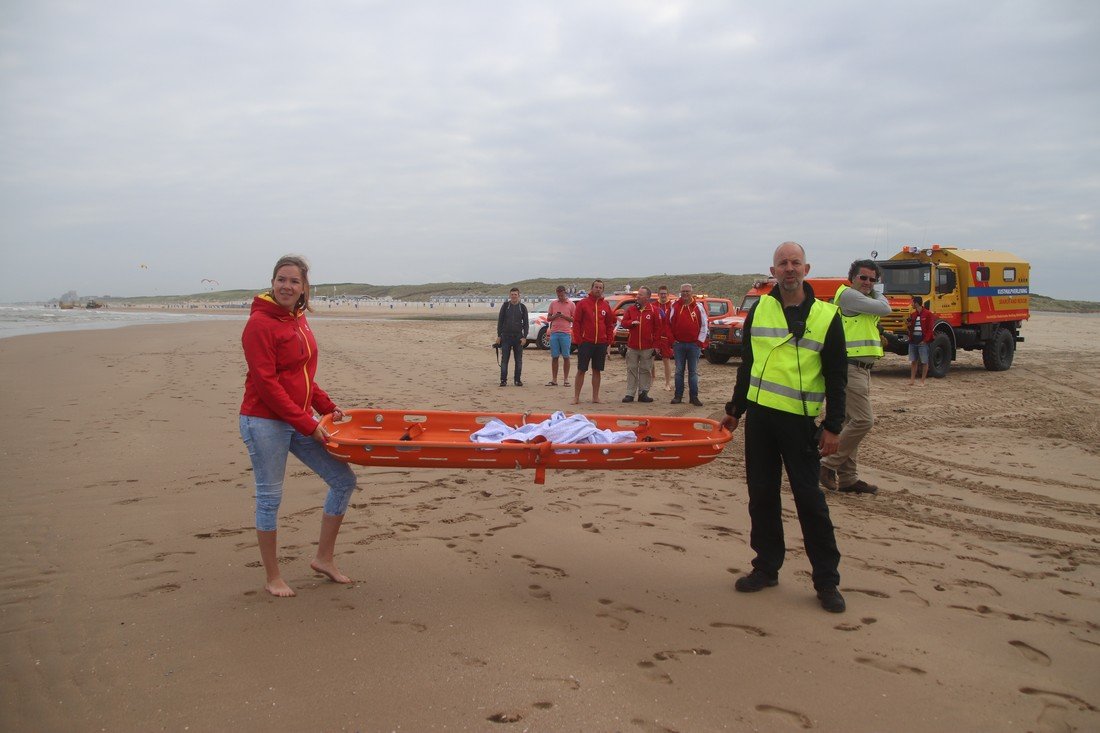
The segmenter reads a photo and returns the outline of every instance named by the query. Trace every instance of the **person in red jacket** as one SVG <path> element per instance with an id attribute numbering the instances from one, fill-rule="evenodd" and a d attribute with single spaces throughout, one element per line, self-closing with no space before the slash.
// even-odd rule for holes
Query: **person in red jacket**
<path id="1" fill-rule="evenodd" d="M 668 319 L 673 303 L 669 296 L 669 290 L 667 285 L 661 284 L 658 289 L 658 298 L 655 304 L 661 313 L 665 328 L 665 335 L 660 341 L 656 349 L 655 360 L 660 360 L 663 365 L 665 382 L 664 388 L 667 392 L 673 388 L 671 366 L 673 359 L 671 339 L 668 329 Z"/>
<path id="2" fill-rule="evenodd" d="M 681 297 L 671 308 L 669 316 L 669 326 L 676 366 L 674 397 L 671 404 L 681 404 L 683 396 L 685 383 L 684 375 L 686 366 L 688 373 L 688 386 L 691 405 L 702 406 L 699 396 L 698 373 L 698 361 L 709 331 L 706 309 L 702 302 L 693 297 L 693 286 L 689 283 L 684 283 L 681 287 Z"/>
<path id="3" fill-rule="evenodd" d="M 351 579 L 338 570 L 334 561 L 334 545 L 351 495 L 356 487 L 356 478 L 351 468 L 328 453 L 323 444 L 327 437 L 315 414 L 330 415 L 340 421 L 344 414 L 314 380 L 318 359 L 317 343 L 304 315 L 309 307 L 308 264 L 300 257 L 287 255 L 278 260 L 274 268 L 270 291 L 256 296 L 241 339 L 248 368 L 239 419 L 240 431 L 252 464 L 255 486 L 257 540 L 266 576 L 265 590 L 278 597 L 295 596 L 294 590 L 282 579 L 277 554 L 277 513 L 280 504 L 288 454 L 293 454 L 321 477 L 330 488 L 322 512 L 319 543 L 310 567 L 336 583 L 351 583 Z"/>
<path id="4" fill-rule="evenodd" d="M 639 286 L 636 302 L 628 307 L 621 322 L 621 327 L 628 331 L 626 360 L 627 364 L 627 395 L 623 398 L 623 402 L 634 402 L 636 392 L 638 401 L 648 403 L 654 400 L 647 395 L 653 381 L 653 363 L 655 350 L 659 345 L 665 333 L 664 319 L 658 306 L 650 300 L 651 292 L 647 286 Z"/>
<path id="5" fill-rule="evenodd" d="M 907 322 L 909 340 L 908 355 L 911 366 L 910 386 L 914 386 L 919 362 L 922 366 L 922 371 L 920 385 L 925 385 L 930 362 L 930 343 L 934 336 L 934 326 L 935 318 L 931 311 L 925 307 L 921 296 L 915 294 L 912 298 L 913 310 L 908 317 Z"/>
<path id="6" fill-rule="evenodd" d="M 574 387 L 574 397 L 573 404 L 579 404 L 586 373 L 590 364 L 592 369 L 592 387 L 593 403 L 599 403 L 599 392 L 601 373 L 604 368 L 608 345 L 613 342 L 616 326 L 615 314 L 609 303 L 603 298 L 604 282 L 598 279 L 593 281 L 587 296 L 577 303 L 573 321 L 572 340 L 578 344 L 577 371 Z"/>

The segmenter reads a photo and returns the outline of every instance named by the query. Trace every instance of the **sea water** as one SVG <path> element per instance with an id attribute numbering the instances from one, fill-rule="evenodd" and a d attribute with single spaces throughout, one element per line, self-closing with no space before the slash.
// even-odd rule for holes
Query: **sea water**
<path id="1" fill-rule="evenodd" d="M 245 314 L 219 314 L 161 311 L 137 311 L 130 309 L 86 309 L 82 308 L 64 309 L 31 304 L 27 305 L 0 305 L 0 338 L 48 332 L 117 328 L 132 325 L 177 323 L 216 319 L 246 320 Z"/>

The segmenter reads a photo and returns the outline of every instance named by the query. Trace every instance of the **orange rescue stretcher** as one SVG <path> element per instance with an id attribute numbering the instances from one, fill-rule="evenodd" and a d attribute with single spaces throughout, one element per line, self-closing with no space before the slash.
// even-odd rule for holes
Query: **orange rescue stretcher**
<path id="1" fill-rule="evenodd" d="M 427 468 L 535 469 L 535 483 L 544 484 L 546 469 L 679 469 L 702 465 L 716 458 L 733 436 L 715 420 L 693 417 L 637 416 L 598 414 L 585 416 L 602 429 L 635 431 L 637 442 L 607 444 L 531 442 L 476 443 L 469 438 L 494 418 L 513 426 L 544 421 L 550 414 L 347 409 L 344 422 L 334 422 L 330 414 L 322 418 L 321 427 L 328 433 L 327 452 L 346 462 L 367 466 L 391 466 Z"/>

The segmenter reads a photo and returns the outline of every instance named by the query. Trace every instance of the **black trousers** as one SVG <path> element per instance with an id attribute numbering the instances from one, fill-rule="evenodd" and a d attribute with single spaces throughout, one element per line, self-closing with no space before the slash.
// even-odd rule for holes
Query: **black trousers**
<path id="1" fill-rule="evenodd" d="M 521 335 L 511 336 L 506 335 L 501 337 L 501 369 L 500 378 L 502 382 L 507 381 L 507 376 L 510 358 L 514 351 L 515 358 L 514 381 L 521 382 L 523 347 L 520 345 Z"/>
<path id="2" fill-rule="evenodd" d="M 784 560 L 785 550 L 780 494 L 782 474 L 784 467 L 791 487 L 806 552 L 812 567 L 813 585 L 818 590 L 839 585 L 838 568 L 840 557 L 826 499 L 819 485 L 820 456 L 813 435 L 813 420 L 807 417 L 750 404 L 745 423 L 745 452 L 751 526 L 750 545 L 756 554 L 752 566 L 773 578 L 777 577 Z"/>

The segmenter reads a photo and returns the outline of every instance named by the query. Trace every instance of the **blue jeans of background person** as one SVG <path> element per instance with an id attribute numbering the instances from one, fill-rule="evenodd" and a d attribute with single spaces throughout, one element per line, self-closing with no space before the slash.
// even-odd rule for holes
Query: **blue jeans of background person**
<path id="1" fill-rule="evenodd" d="M 549 343 L 550 341 L 550 352 L 551 358 L 556 358 L 561 357 L 569 359 L 571 351 L 571 334 L 568 332 L 555 332 L 550 334 Z"/>
<path id="2" fill-rule="evenodd" d="M 918 361 L 922 364 L 929 364 L 929 344 L 924 342 L 916 344 L 910 343 L 908 347 L 908 358 L 909 362 L 914 362 Z"/>
<path id="3" fill-rule="evenodd" d="M 699 345 L 694 342 L 674 342 L 673 351 L 676 367 L 674 396 L 682 399 L 684 391 L 684 374 L 686 365 L 688 373 L 689 398 L 698 398 L 698 364 L 700 353 Z"/>
<path id="4" fill-rule="evenodd" d="M 506 382 L 510 358 L 514 352 L 515 357 L 514 380 L 517 383 L 521 381 L 523 348 L 520 344 L 521 336 L 517 335 L 515 336 L 502 336 L 500 345 L 501 349 L 501 369 L 500 376 L 501 382 Z"/>
<path id="5" fill-rule="evenodd" d="M 345 513 L 352 493 L 356 486 L 356 478 L 351 468 L 328 453 L 324 446 L 309 436 L 304 436 L 287 423 L 280 420 L 240 415 L 239 420 L 240 433 L 251 459 L 256 490 L 256 528 L 261 531 L 274 531 L 285 477 L 287 457 L 290 452 L 321 477 L 330 488 L 323 508 L 324 514 L 340 517 Z"/>

